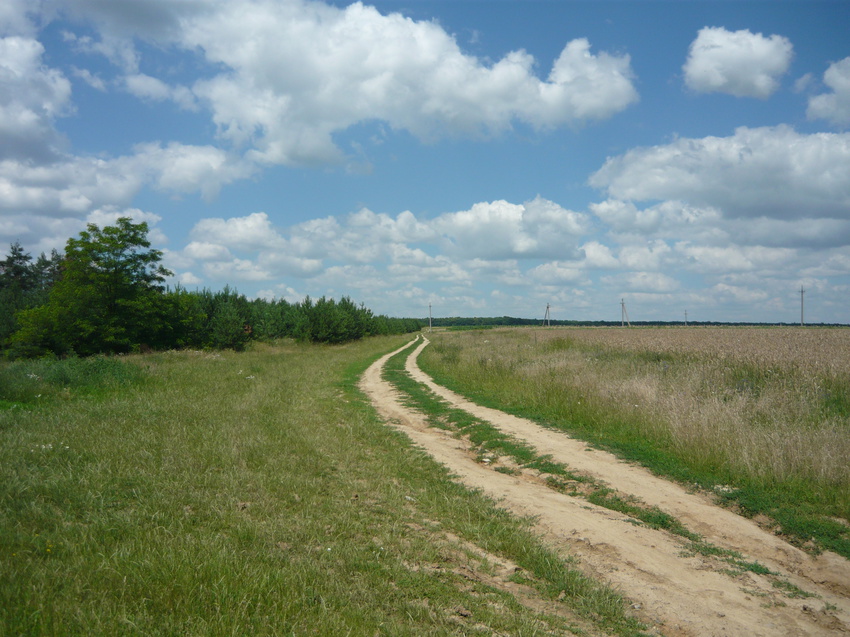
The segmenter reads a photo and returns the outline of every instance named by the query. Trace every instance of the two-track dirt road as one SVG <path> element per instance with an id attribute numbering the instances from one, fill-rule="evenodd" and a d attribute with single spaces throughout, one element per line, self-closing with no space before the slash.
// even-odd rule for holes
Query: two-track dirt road
<path id="1" fill-rule="evenodd" d="M 808 555 L 751 521 L 713 504 L 707 496 L 694 493 L 574 439 L 502 412 L 479 406 L 436 384 L 416 366 L 416 357 L 429 342 L 424 338 L 407 360 L 407 372 L 455 407 L 464 409 L 579 472 L 595 477 L 618 491 L 658 507 L 715 546 L 739 552 L 747 562 L 758 562 L 776 575 L 733 572 L 722 559 L 688 553 L 684 538 L 636 524 L 629 517 L 553 490 L 530 473 L 508 476 L 477 460 L 465 441 L 426 424 L 425 417 L 400 404 L 396 390 L 380 376 L 384 364 L 395 352 L 378 360 L 364 374 L 360 384 L 386 422 L 400 429 L 470 487 L 477 488 L 497 500 L 506 509 L 538 520 L 537 527 L 548 543 L 564 553 L 579 557 L 581 569 L 612 584 L 633 603 L 636 614 L 660 635 L 701 635 L 794 636 L 850 634 L 850 562 L 834 554 Z M 801 590 L 811 596 L 788 595 L 792 590 Z"/>

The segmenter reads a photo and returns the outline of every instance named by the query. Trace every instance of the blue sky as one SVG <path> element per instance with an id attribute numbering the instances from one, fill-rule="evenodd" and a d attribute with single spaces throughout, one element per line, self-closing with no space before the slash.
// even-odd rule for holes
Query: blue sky
<path id="1" fill-rule="evenodd" d="M 371 4 L 293 0 L 8 0 L 0 8 L 0 243 L 20 242 L 33 255 L 61 247 L 89 223 L 109 224 L 122 215 L 149 222 L 151 239 L 178 282 L 190 289 L 232 287 L 252 298 L 350 297 L 382 314 L 406 316 L 464 316 L 543 317 L 548 303 L 553 319 L 619 319 L 622 298 L 632 319 L 791 322 L 800 320 L 800 286 L 805 287 L 806 321 L 850 323 L 850 2 L 699 2 L 412 0 Z"/>

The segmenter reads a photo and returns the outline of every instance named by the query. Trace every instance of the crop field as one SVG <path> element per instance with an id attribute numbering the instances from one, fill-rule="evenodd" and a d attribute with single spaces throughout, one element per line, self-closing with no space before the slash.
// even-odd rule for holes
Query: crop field
<path id="1" fill-rule="evenodd" d="M 668 476 L 711 491 L 730 506 L 762 521 L 804 548 L 816 551 L 827 548 L 850 556 L 850 330 L 811 328 L 542 328 L 433 333 L 419 364 L 439 382 L 479 401 L 563 430 Z"/>

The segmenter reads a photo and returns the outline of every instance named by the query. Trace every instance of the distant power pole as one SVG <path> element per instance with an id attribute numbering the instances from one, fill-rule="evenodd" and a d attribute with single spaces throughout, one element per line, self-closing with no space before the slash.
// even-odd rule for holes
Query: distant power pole
<path id="1" fill-rule="evenodd" d="M 688 322 L 688 313 L 686 309 L 685 311 L 685 326 L 687 326 Z"/>
<path id="2" fill-rule="evenodd" d="M 429 305 L 429 334 L 432 330 L 432 307 L 430 302 Z"/>
<path id="3" fill-rule="evenodd" d="M 804 324 L 804 291 L 805 293 L 803 286 L 801 285 L 800 293 L 801 301 L 801 314 L 800 325 L 803 326 Z"/>
<path id="4" fill-rule="evenodd" d="M 545 326 L 551 326 L 550 317 L 550 304 L 547 303 L 544 319 L 543 324 Z"/>
<path id="5" fill-rule="evenodd" d="M 628 315 L 625 304 L 624 299 L 621 299 L 621 326 L 628 325 L 630 328 L 630 324 Z"/>

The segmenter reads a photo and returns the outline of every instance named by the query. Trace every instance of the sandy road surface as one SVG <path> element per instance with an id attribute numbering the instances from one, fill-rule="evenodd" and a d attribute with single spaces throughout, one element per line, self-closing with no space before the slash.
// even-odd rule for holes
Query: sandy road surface
<path id="1" fill-rule="evenodd" d="M 389 424 L 398 427 L 468 486 L 480 489 L 511 511 L 538 519 L 537 528 L 548 543 L 564 553 L 579 557 L 583 570 L 610 583 L 632 601 L 636 614 L 662 636 L 699 635 L 795 636 L 850 634 L 850 562 L 829 552 L 815 558 L 789 544 L 752 522 L 714 505 L 705 497 L 688 491 L 559 432 L 550 431 L 531 422 L 491 409 L 479 407 L 435 383 L 416 366 L 416 356 L 429 342 L 424 338 L 408 359 L 406 370 L 454 406 L 466 410 L 573 469 L 593 476 L 622 493 L 630 494 L 674 516 L 713 545 L 741 552 L 746 561 L 764 565 L 779 576 L 730 573 L 729 565 L 718 558 L 687 554 L 685 540 L 669 533 L 634 524 L 628 517 L 550 489 L 530 474 L 507 475 L 477 461 L 465 441 L 427 425 L 424 417 L 400 404 L 395 388 L 381 379 L 382 366 L 394 352 L 378 360 L 365 372 L 360 385 Z M 813 596 L 791 597 L 780 583 L 788 583 Z"/>

